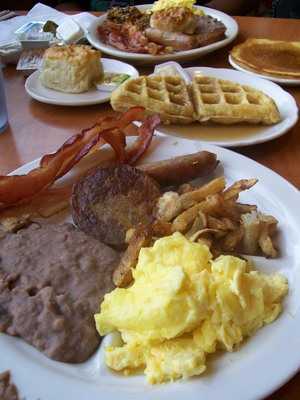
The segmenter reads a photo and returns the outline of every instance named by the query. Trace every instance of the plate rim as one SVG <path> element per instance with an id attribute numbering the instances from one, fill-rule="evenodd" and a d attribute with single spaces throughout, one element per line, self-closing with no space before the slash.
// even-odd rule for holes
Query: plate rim
<path id="1" fill-rule="evenodd" d="M 258 76 L 255 76 L 255 80 L 259 82 L 262 81 L 266 84 L 275 88 L 283 93 L 290 102 L 292 107 L 289 124 L 283 129 L 276 132 L 272 134 L 268 137 L 264 137 L 262 132 L 262 137 L 258 137 L 254 139 L 249 138 L 239 139 L 232 141 L 203 141 L 199 139 L 199 142 L 210 145 L 221 146 L 226 148 L 237 147 L 242 147 L 256 145 L 270 141 L 280 137 L 289 132 L 296 124 L 299 118 L 299 112 L 297 104 L 294 98 L 288 91 L 284 90 L 281 86 L 276 83 Z M 234 69 L 226 68 L 219 68 L 200 66 L 193 66 L 184 68 L 185 71 L 189 72 L 193 70 L 198 70 L 203 71 L 212 72 L 216 71 L 216 76 L 218 71 L 228 73 L 236 73 L 241 74 L 245 77 L 247 77 L 247 72 L 243 71 L 238 71 Z M 163 135 L 169 135 L 166 133 L 162 132 L 158 129 L 159 133 Z M 185 138 L 191 140 L 195 140 L 195 138 Z M 220 129 L 222 129 L 222 125 L 220 125 Z M 181 137 L 177 135 L 173 137 Z M 266 124 L 266 129 L 268 126 Z"/>
<path id="2" fill-rule="evenodd" d="M 229 149 L 209 144 L 194 141 L 194 151 L 206 150 L 214 152 L 220 157 L 222 162 L 222 156 L 224 155 L 225 160 L 230 159 L 233 164 L 237 159 L 241 159 L 242 167 L 247 163 L 250 164 L 251 168 L 258 169 L 258 175 L 263 175 L 259 178 L 263 180 L 274 177 L 278 180 L 279 184 L 285 186 L 289 196 L 289 201 L 296 203 L 300 197 L 300 192 L 294 185 L 274 171 L 269 168 L 246 156 Z M 261 399 L 275 391 L 293 377 L 300 370 L 300 356 L 297 357 L 297 352 L 293 351 L 294 357 L 292 366 L 290 362 L 287 372 L 283 374 L 279 372 L 281 378 L 277 378 L 277 383 L 272 385 L 271 387 L 268 387 L 269 381 L 264 380 L 264 390 L 258 396 L 253 392 L 250 397 L 247 393 L 244 399 L 250 400 Z M 10 173 L 9 175 L 23 173 L 36 167 L 42 157 L 40 157 L 19 167 Z M 178 141 L 188 142 L 188 139 L 169 137 L 166 136 L 158 138 L 169 143 Z M 147 396 L 145 392 L 145 399 L 153 399 L 157 398 L 157 391 L 153 391 Z M 113 388 L 111 392 L 107 392 L 107 399 L 114 399 Z M 187 400 L 195 399 L 187 391 L 186 396 Z M 131 397 L 138 400 L 140 393 L 135 396 Z M 188 144 L 189 152 L 192 145 Z M 281 371 L 283 368 L 277 368 L 277 371 Z M 300 317 L 298 316 L 298 325 L 300 322 Z M 296 217 L 300 220 L 300 214 Z M 126 396 L 126 390 L 122 393 Z M 118 390 L 117 385 L 114 390 Z M 166 398 L 165 394 L 161 397 Z M 132 136 L 130 140 L 135 139 Z M 128 394 L 128 399 L 131 398 Z M 225 167 L 226 172 L 226 164 Z"/>
<path id="3" fill-rule="evenodd" d="M 106 98 L 97 99 L 93 100 L 89 99 L 77 101 L 71 100 L 61 100 L 52 98 L 48 98 L 41 95 L 32 89 L 32 84 L 37 81 L 41 71 L 37 70 L 30 74 L 27 78 L 24 85 L 26 91 L 29 96 L 38 101 L 47 104 L 62 106 L 78 107 L 105 103 L 109 101 L 111 96 L 111 92 L 107 92 Z M 114 60 L 109 58 L 101 57 L 101 62 L 112 62 L 125 64 L 131 68 L 135 74 L 130 76 L 134 78 L 139 76 L 139 71 L 132 65 L 122 60 Z M 46 90 L 50 90 L 58 93 L 73 95 L 75 100 L 77 93 L 67 93 L 56 91 L 52 89 L 45 88 Z M 95 94 L 97 93 L 97 89 L 94 88 Z M 84 94 L 83 92 L 78 94 Z"/>
<path id="4" fill-rule="evenodd" d="M 205 46 L 194 49 L 163 55 L 154 56 L 149 54 L 126 52 L 112 47 L 103 43 L 99 40 L 95 40 L 92 32 L 99 23 L 100 22 L 105 19 L 107 13 L 103 14 L 96 20 L 95 20 L 87 30 L 86 37 L 90 44 L 107 54 L 122 59 L 126 59 L 132 61 L 142 61 L 152 63 L 159 61 L 176 60 L 201 56 L 209 53 L 225 46 L 232 42 L 236 37 L 239 31 L 239 26 L 235 19 L 229 15 L 220 11 L 210 8 L 202 6 L 194 6 L 205 11 L 207 15 L 211 15 L 220 19 L 224 23 L 227 29 L 229 29 L 233 31 L 231 35 L 221 40 Z M 150 4 L 143 4 L 135 7 L 146 10 L 153 6 Z M 224 19 L 230 21 L 231 26 L 225 24 Z"/>
<path id="5" fill-rule="evenodd" d="M 282 78 L 274 76 L 262 74 L 259 73 L 246 68 L 242 66 L 241 66 L 233 60 L 233 58 L 229 52 L 228 59 L 228 60 L 231 66 L 235 69 L 241 72 L 244 72 L 255 76 L 259 78 L 271 81 L 279 84 L 291 86 L 296 86 L 300 85 L 300 76 L 299 79 L 287 78 Z"/>

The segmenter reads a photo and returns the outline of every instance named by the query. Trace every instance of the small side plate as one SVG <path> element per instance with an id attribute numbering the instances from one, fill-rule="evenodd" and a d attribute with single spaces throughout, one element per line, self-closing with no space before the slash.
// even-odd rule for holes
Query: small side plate
<path id="1" fill-rule="evenodd" d="M 61 92 L 44 87 L 39 80 L 40 71 L 36 71 L 28 77 L 25 83 L 26 92 L 33 98 L 38 101 L 49 104 L 69 106 L 80 106 L 97 104 L 109 101 L 111 96 L 111 92 L 104 91 L 100 91 L 95 87 L 86 92 L 80 93 L 67 93 Z M 101 61 L 103 66 L 104 72 L 114 72 L 127 74 L 133 77 L 138 77 L 139 75 L 138 71 L 132 66 L 126 63 L 116 60 L 102 58 Z"/>

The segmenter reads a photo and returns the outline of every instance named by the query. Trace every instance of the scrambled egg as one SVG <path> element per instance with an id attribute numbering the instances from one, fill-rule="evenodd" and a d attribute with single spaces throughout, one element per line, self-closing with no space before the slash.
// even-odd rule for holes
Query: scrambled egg
<path id="1" fill-rule="evenodd" d="M 187 8 L 193 11 L 195 14 L 200 15 L 204 15 L 204 11 L 200 9 L 193 6 L 196 2 L 196 0 L 159 0 L 155 2 L 154 1 L 151 11 L 154 12 L 174 7 L 180 7 Z"/>
<path id="2" fill-rule="evenodd" d="M 127 374 L 138 368 L 143 367 L 149 383 L 158 383 L 201 374 L 206 368 L 206 353 L 212 353 L 221 348 L 231 352 L 245 337 L 253 335 L 260 327 L 275 320 L 281 311 L 281 302 L 288 290 L 287 280 L 279 274 L 267 275 L 256 271 L 244 260 L 231 256 L 221 256 L 213 261 L 208 246 L 188 241 L 180 232 L 157 240 L 153 247 L 141 249 L 137 265 L 133 271 L 134 283 L 128 289 L 118 288 L 105 296 L 100 313 L 95 315 L 96 325 L 101 336 L 119 330 L 125 345 L 118 347 L 107 347 L 106 352 L 106 362 L 109 367 Z"/>

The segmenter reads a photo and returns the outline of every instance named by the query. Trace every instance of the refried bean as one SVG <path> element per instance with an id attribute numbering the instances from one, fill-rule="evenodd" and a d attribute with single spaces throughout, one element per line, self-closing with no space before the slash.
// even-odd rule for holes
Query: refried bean
<path id="1" fill-rule="evenodd" d="M 69 223 L 54 225 L 40 225 L 34 224 L 13 234 L 6 234 L 0 241 L 0 331 L 15 336 L 19 336 L 51 358 L 60 361 L 72 363 L 82 362 L 89 358 L 98 347 L 100 339 L 96 331 L 93 315 L 97 310 L 105 294 L 113 289 L 112 274 L 119 261 L 119 253 L 102 243 L 88 236 Z"/>

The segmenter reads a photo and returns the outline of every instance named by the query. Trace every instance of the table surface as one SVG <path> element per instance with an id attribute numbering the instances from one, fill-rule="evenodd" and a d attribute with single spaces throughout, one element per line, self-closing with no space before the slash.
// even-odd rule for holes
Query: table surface
<path id="1" fill-rule="evenodd" d="M 14 66 L 8 66 L 4 70 L 9 118 L 9 127 L 0 137 L 0 174 L 6 174 L 20 166 L 47 153 L 54 151 L 71 135 L 93 124 L 99 114 L 110 111 L 110 105 L 97 105 L 86 107 L 66 107 L 47 105 L 31 99 L 26 93 L 24 87 L 24 77 L 16 71 Z M 270 142 L 249 147 L 239 148 L 234 150 L 255 160 L 277 172 L 300 189 L 300 122 L 285 135 Z M 197 65 L 213 67 L 230 67 L 228 63 L 228 51 L 233 45 L 250 37 L 266 37 L 271 39 L 292 40 L 299 40 L 300 34 L 300 21 L 279 19 L 247 17 L 236 17 L 240 32 L 235 42 L 227 47 L 202 58 L 191 65 Z M 271 396 L 267 400 L 299 400 L 300 386 L 300 373 Z M 298 104 L 300 104 L 300 87 L 289 87 L 285 89 L 294 96 Z"/>

